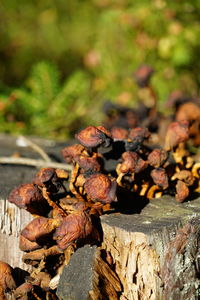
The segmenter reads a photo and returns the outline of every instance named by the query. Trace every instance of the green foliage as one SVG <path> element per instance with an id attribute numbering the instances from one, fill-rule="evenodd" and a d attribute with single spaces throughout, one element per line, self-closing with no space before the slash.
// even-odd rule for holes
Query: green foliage
<path id="1" fill-rule="evenodd" d="M 175 89 L 182 89 L 187 93 L 195 95 L 199 93 L 200 77 L 199 73 L 200 65 L 199 55 L 200 49 L 200 0 L 192 1 L 184 0 L 180 1 L 160 0 L 99 0 L 85 1 L 79 0 L 11 1 L 2 0 L 0 4 L 1 18 L 0 31 L 1 35 L 0 48 L 0 100 L 0 131 L 18 131 L 30 134 L 51 135 L 58 137 L 67 136 L 82 125 L 99 122 L 101 118 L 100 109 L 104 100 L 108 98 L 126 105 L 134 106 L 137 99 L 137 88 L 132 77 L 134 71 L 141 63 L 146 63 L 155 68 L 156 72 L 153 78 L 153 86 L 159 97 L 161 103 L 166 99 L 171 91 Z M 26 81 L 26 79 L 32 68 L 32 72 Z"/>
<path id="2" fill-rule="evenodd" d="M 1 127 L 7 132 L 15 132 L 28 133 L 45 136 L 53 136 L 57 137 L 66 136 L 72 131 L 77 129 L 82 123 L 82 119 L 89 105 L 88 99 L 84 99 L 84 95 L 89 95 L 89 79 L 87 75 L 81 71 L 77 71 L 74 73 L 61 86 L 59 79 L 59 72 L 53 65 L 45 62 L 40 62 L 34 66 L 30 76 L 26 82 L 24 89 L 15 89 L 7 98 L 4 96 L 0 96 L 0 103 L 5 103 L 5 106 L 1 108 L 4 110 L 4 116 L 1 120 Z"/>

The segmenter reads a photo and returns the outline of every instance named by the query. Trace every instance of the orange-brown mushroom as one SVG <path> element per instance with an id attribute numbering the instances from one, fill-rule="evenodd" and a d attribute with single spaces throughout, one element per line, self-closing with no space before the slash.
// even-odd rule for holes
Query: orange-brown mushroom
<path id="1" fill-rule="evenodd" d="M 33 242 L 29 240 L 20 234 L 19 241 L 19 247 L 21 251 L 27 252 L 35 250 L 41 248 L 41 244 L 40 246 L 37 242 Z"/>
<path id="2" fill-rule="evenodd" d="M 125 140 L 128 138 L 128 130 L 124 128 L 120 127 L 112 127 L 111 132 L 112 138 L 115 140 L 113 141 L 120 140 L 118 141 Z"/>
<path id="3" fill-rule="evenodd" d="M 5 300 L 7 299 L 6 295 L 5 295 L 7 291 L 11 291 L 16 288 L 16 284 L 13 277 L 13 268 L 8 264 L 2 261 L 0 261 L 0 298 L 1 300 Z"/>
<path id="4" fill-rule="evenodd" d="M 148 139 L 150 137 L 150 133 L 147 128 L 136 127 L 138 128 L 134 128 L 129 131 L 128 139 L 126 140 L 125 147 L 127 151 L 131 150 L 132 151 L 138 151 L 142 145 L 144 141 Z"/>
<path id="5" fill-rule="evenodd" d="M 91 218 L 87 212 L 79 210 L 78 210 L 64 218 L 61 224 L 56 230 L 54 234 L 54 239 L 56 240 L 58 247 L 62 250 L 64 250 L 71 244 L 78 241 L 79 242 L 87 238 L 91 233 L 93 228 Z"/>
<path id="6" fill-rule="evenodd" d="M 166 134 L 165 143 L 165 149 L 166 151 L 170 151 L 177 147 L 179 144 L 184 142 L 188 140 L 189 138 L 189 134 L 188 123 L 187 121 L 184 121 L 180 122 L 172 122 L 169 126 Z"/>
<path id="7" fill-rule="evenodd" d="M 166 173 L 165 169 L 161 168 L 156 168 L 158 169 L 153 169 L 150 174 L 155 184 L 164 189 L 168 188 L 169 184 L 168 181 L 168 177 Z"/>
<path id="8" fill-rule="evenodd" d="M 8 199 L 9 202 L 13 203 L 20 208 L 26 209 L 28 211 L 33 214 L 44 215 L 49 211 L 49 206 L 38 187 L 33 184 L 22 184 L 11 192 Z"/>
<path id="9" fill-rule="evenodd" d="M 154 149 L 148 156 L 147 160 L 149 164 L 150 165 L 155 168 L 159 168 L 160 167 L 167 161 L 168 157 L 168 153 L 163 149 Z"/>
<path id="10" fill-rule="evenodd" d="M 44 240 L 60 225 L 60 220 L 58 219 L 48 218 L 42 217 L 38 217 L 34 219 L 21 231 L 21 235 L 30 241 L 39 243 Z"/>
<path id="11" fill-rule="evenodd" d="M 117 201 L 116 196 L 116 189 L 117 185 L 116 180 L 112 177 L 99 173 L 95 173 L 97 174 L 92 174 L 91 176 L 87 177 L 84 186 L 85 191 L 89 198 L 90 199 L 95 202 L 100 202 L 104 204 L 113 202 Z"/>
<path id="12" fill-rule="evenodd" d="M 189 195 L 189 189 L 186 184 L 186 183 L 180 180 L 178 180 L 176 186 L 176 193 L 175 198 L 177 202 L 183 202 Z"/>
<path id="13" fill-rule="evenodd" d="M 90 149 L 92 148 L 96 148 L 100 146 L 108 147 L 111 143 L 112 139 L 110 133 L 108 136 L 107 131 L 104 127 L 102 127 L 98 128 L 93 126 L 88 126 L 88 127 L 82 130 L 77 134 L 75 136 L 78 141 L 85 147 Z"/>
<path id="14" fill-rule="evenodd" d="M 82 145 L 78 144 L 73 144 L 75 145 L 68 146 L 63 149 L 62 150 L 61 152 L 63 156 L 67 163 L 72 163 L 74 158 L 75 157 L 80 155 L 84 153 L 86 156 L 86 151 L 84 147 Z"/>

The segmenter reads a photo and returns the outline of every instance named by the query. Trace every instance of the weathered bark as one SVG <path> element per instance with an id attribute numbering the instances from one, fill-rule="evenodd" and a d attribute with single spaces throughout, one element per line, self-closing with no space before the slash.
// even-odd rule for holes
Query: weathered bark
<path id="1" fill-rule="evenodd" d="M 165 198 L 152 200 L 139 215 L 128 215 L 102 216 L 102 226 L 104 235 L 103 242 L 99 255 L 94 264 L 94 286 L 92 294 L 95 295 L 92 299 L 126 299 L 131 300 L 164 299 L 198 299 L 198 295 L 200 286 L 199 278 L 200 238 L 200 199 L 183 204 L 176 203 L 174 199 Z M 106 289 L 109 281 L 112 285 L 112 289 Z M 106 268 L 99 267 L 106 264 Z"/>

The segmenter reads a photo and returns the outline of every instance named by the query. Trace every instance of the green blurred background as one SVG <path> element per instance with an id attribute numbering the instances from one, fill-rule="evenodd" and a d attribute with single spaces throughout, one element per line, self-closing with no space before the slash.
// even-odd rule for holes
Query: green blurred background
<path id="1" fill-rule="evenodd" d="M 133 79 L 133 73 L 136 68 L 143 63 L 150 64 L 156 71 L 151 83 L 158 95 L 161 109 L 162 104 L 173 90 L 180 89 L 187 94 L 195 96 L 199 94 L 200 78 L 200 0 L 189 1 L 185 0 L 133 0 L 40 0 L 1 0 L 0 5 L 0 132 L 18 133 L 56 138 L 61 139 L 70 137 L 79 128 L 88 124 L 95 124 L 100 123 L 103 117 L 101 110 L 102 105 L 105 99 L 132 107 L 137 104 L 137 87 Z"/>

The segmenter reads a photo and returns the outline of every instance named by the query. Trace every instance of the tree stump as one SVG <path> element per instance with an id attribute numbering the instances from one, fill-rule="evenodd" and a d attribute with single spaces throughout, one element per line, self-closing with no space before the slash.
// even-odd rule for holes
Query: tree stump
<path id="1" fill-rule="evenodd" d="M 162 299 L 196 300 L 200 295 L 200 198 L 180 204 L 170 197 L 166 196 L 159 199 L 152 199 L 139 213 L 109 214 L 101 217 L 101 223 L 103 234 L 103 241 L 101 247 L 94 247 L 90 250 L 86 247 L 81 248 L 72 257 L 69 265 L 65 267 L 58 289 L 60 299 L 78 299 L 82 289 L 84 296 L 80 299 L 103 300 L 109 299 L 132 300 Z M 0 183 L 0 244 L 0 260 L 4 260 L 14 267 L 28 268 L 21 262 L 22 253 L 18 248 L 18 237 L 20 230 L 31 220 L 31 215 L 7 202 L 6 200 L 10 191 L 19 184 L 30 182 L 36 171 L 31 167 L 5 166 L 0 165 L 1 174 Z M 11 139 L 7 142 L 2 142 L 0 137 L 0 155 L 8 155 L 20 150 L 16 147 L 15 139 Z M 52 146 L 46 145 L 46 149 L 53 155 L 58 155 L 60 149 L 64 145 Z M 34 157 L 34 153 L 24 149 L 23 155 Z M 73 269 L 75 274 L 73 282 L 71 281 Z"/>

